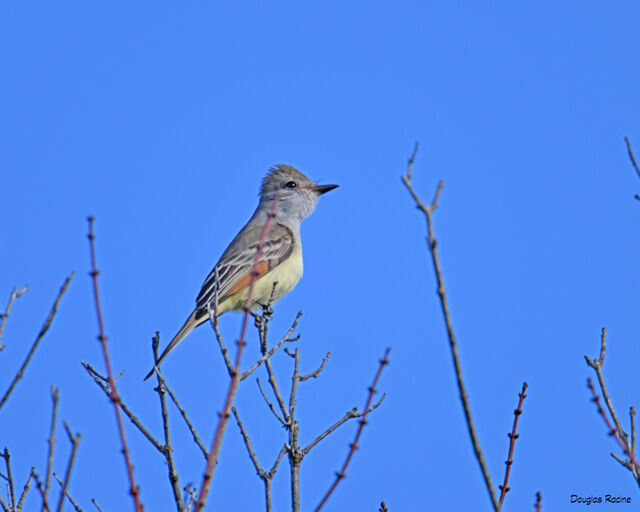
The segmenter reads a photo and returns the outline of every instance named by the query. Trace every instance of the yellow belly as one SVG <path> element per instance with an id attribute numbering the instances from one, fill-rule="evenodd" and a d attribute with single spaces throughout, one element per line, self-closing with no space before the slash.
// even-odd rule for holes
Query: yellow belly
<path id="1" fill-rule="evenodd" d="M 258 308 L 262 305 L 267 304 L 271 295 L 273 288 L 273 283 L 277 282 L 275 290 L 273 303 L 275 303 L 294 288 L 300 279 L 303 273 L 303 267 L 302 254 L 299 243 L 297 243 L 290 257 L 254 283 L 251 308 L 253 310 Z M 248 290 L 248 286 L 228 299 L 219 306 L 219 314 L 233 310 L 243 310 L 247 298 Z"/>

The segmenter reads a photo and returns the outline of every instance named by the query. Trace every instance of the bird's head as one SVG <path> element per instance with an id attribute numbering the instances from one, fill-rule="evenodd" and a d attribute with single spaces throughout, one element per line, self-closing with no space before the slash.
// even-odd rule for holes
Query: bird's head
<path id="1" fill-rule="evenodd" d="M 260 208 L 268 211 L 273 201 L 277 197 L 276 218 L 286 218 L 301 221 L 312 213 L 319 196 L 339 186 L 337 185 L 320 185 L 312 181 L 299 171 L 291 166 L 280 164 L 271 168 L 263 180 L 260 192 Z"/>

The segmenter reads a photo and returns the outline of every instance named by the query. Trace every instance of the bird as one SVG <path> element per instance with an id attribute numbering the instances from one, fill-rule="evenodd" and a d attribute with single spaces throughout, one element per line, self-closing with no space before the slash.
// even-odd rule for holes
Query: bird
<path id="1" fill-rule="evenodd" d="M 294 288 L 303 274 L 303 266 L 300 228 L 302 221 L 312 213 L 320 196 L 338 187 L 334 184 L 321 185 L 312 181 L 300 171 L 289 165 L 280 164 L 271 167 L 262 181 L 258 205 L 252 216 L 231 242 L 205 280 L 196 299 L 196 306 L 183 325 L 162 353 L 153 368 L 145 378 L 149 379 L 163 360 L 178 346 L 191 331 L 209 319 L 209 311 L 214 309 L 214 301 L 217 301 L 217 315 L 232 311 L 241 311 L 245 308 L 254 261 L 262 233 L 270 215 L 272 219 L 262 245 L 262 250 L 255 269 L 256 274 L 250 307 L 251 311 L 270 302 L 275 303 Z"/>

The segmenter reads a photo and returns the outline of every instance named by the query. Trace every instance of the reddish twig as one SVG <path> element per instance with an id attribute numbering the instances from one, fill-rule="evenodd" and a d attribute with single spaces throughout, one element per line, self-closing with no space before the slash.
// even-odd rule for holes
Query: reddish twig
<path id="1" fill-rule="evenodd" d="M 364 427 L 367 423 L 366 419 L 371 407 L 373 397 L 376 392 L 376 387 L 384 368 L 389 362 L 388 358 L 391 348 L 387 348 L 383 357 L 380 361 L 379 366 L 372 384 L 368 389 L 368 394 L 362 417 L 359 422 L 359 426 L 354 440 L 349 446 L 349 451 L 345 461 L 340 471 L 336 474 L 336 478 L 332 485 L 324 496 L 319 505 L 315 508 L 315 512 L 321 510 L 342 479 L 346 478 L 346 470 L 358 447 L 358 443 L 363 431 Z"/>
<path id="2" fill-rule="evenodd" d="M 534 505 L 536 512 L 541 512 L 542 508 L 541 501 L 541 493 L 538 491 L 536 494 L 536 501 Z"/>
<path id="3" fill-rule="evenodd" d="M 217 462 L 219 453 L 235 395 L 237 391 L 241 376 L 240 365 L 243 349 L 246 344 L 245 338 L 247 325 L 253 297 L 254 286 L 258 275 L 257 268 L 266 236 L 275 215 L 275 209 L 278 201 L 277 197 L 275 197 L 266 222 L 261 233 L 250 276 L 247 296 L 244 307 L 244 313 L 240 335 L 237 345 L 237 350 L 234 368 L 222 412 L 219 418 L 207 464 L 200 493 L 195 508 L 196 512 L 202 511 L 206 501 Z"/>
<path id="4" fill-rule="evenodd" d="M 522 390 L 519 394 L 519 402 L 517 407 L 514 411 L 514 420 L 512 432 L 508 434 L 510 440 L 509 447 L 508 458 L 506 462 L 506 470 L 503 484 L 498 486 L 501 491 L 499 503 L 501 508 L 502 507 L 506 494 L 510 489 L 508 483 L 511 466 L 513 463 L 513 455 L 516 439 L 520 436 L 517 433 L 517 426 L 519 418 L 522 413 L 522 408 L 523 402 L 526 397 L 525 393 L 528 385 L 525 381 L 522 386 Z"/>
<path id="5" fill-rule="evenodd" d="M 380 505 L 379 512 L 388 512 L 388 508 L 387 508 L 385 503 L 383 500 Z"/>
<path id="6" fill-rule="evenodd" d="M 438 243 L 433 230 L 433 214 L 437 207 L 444 184 L 443 180 L 439 182 L 434 198 L 429 205 L 423 203 L 413 188 L 412 183 L 412 171 L 419 144 L 416 143 L 414 150 L 408 161 L 407 174 L 400 177 L 413 199 L 418 209 L 424 214 L 427 226 L 427 242 L 437 283 L 437 291 L 440 301 L 442 314 L 444 318 L 460 396 L 469 434 L 477 461 L 480 467 L 494 510 L 498 512 L 500 508 L 498 500 L 474 425 L 467 391 L 464 382 L 457 342 L 452 323 L 437 247 Z"/>
<path id="7" fill-rule="evenodd" d="M 114 405 L 115 414 L 129 481 L 130 485 L 130 494 L 132 495 L 136 512 L 142 512 L 144 509 L 139 497 L 139 489 L 135 483 L 134 472 L 121 415 L 120 408 L 120 398 L 117 392 L 113 375 L 108 349 L 100 303 L 98 288 L 98 277 L 99 271 L 97 270 L 93 228 L 94 217 L 88 217 L 89 231 L 88 235 L 90 248 L 91 269 L 90 274 L 93 286 L 95 304 L 99 328 L 99 334 L 98 338 L 101 344 L 107 371 L 107 378 L 110 389 L 110 399 Z"/>

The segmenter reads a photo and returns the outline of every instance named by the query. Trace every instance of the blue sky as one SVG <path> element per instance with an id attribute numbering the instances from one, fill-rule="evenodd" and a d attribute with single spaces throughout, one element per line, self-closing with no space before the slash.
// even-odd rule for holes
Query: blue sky
<path id="1" fill-rule="evenodd" d="M 70 490 L 86 511 L 93 496 L 106 511 L 131 509 L 111 407 L 83 370 L 81 359 L 103 368 L 88 274 L 87 214 L 96 215 L 97 247 L 106 328 L 120 392 L 130 407 L 160 436 L 159 406 L 152 384 L 141 382 L 151 363 L 150 338 L 157 329 L 166 343 L 191 311 L 200 285 L 230 240 L 254 211 L 259 181 L 271 164 L 288 162 L 318 181 L 341 186 L 321 199 L 316 212 L 303 225 L 305 274 L 297 288 L 277 305 L 272 334 L 284 332 L 299 309 L 304 312 L 299 328 L 303 370 L 314 369 L 328 350 L 332 356 L 321 378 L 304 384 L 298 393 L 301 440 L 307 442 L 354 406 L 360 407 L 385 346 L 393 347 L 380 387 L 388 396 L 366 427 L 361 448 L 326 510 L 375 510 L 382 499 L 392 510 L 489 510 L 489 503 L 466 432 L 425 243 L 425 226 L 399 179 L 416 139 L 422 143 L 414 171 L 414 186 L 426 201 L 441 178 L 446 182 L 435 227 L 473 413 L 495 484 L 502 480 L 516 397 L 524 379 L 529 385 L 505 510 L 527 510 L 539 489 L 545 510 L 568 510 L 571 494 L 638 496 L 635 481 L 608 454 L 617 449 L 588 399 L 584 355 L 597 356 L 602 325 L 610 331 L 605 373 L 620 417 L 640 401 L 636 388 L 638 341 L 640 203 L 633 198 L 640 184 L 628 160 L 623 138 L 628 135 L 640 155 L 640 68 L 637 64 L 640 10 L 636 2 L 405 2 L 243 3 L 3 3 L 0 10 L 0 305 L 3 309 L 13 286 L 30 285 L 30 291 L 16 303 L 2 339 L 7 348 L 0 354 L 0 387 L 3 391 L 37 333 L 66 274 L 77 271 L 51 329 L 10 401 L 0 412 L 0 445 L 11 449 L 14 474 L 20 487 L 32 464 L 44 474 L 50 413 L 49 386 L 61 387 L 60 417 L 83 435 Z M 210 329 L 202 326 L 167 361 L 163 370 L 208 445 L 228 381 Z M 233 422 L 226 435 L 209 508 L 262 510 L 262 488 Z M 329 485 L 357 428 L 355 421 L 318 446 L 302 464 L 302 508 L 311 510 Z M 146 510 L 173 510 L 164 461 L 130 424 L 126 428 Z M 285 435 L 264 405 L 253 382 L 245 382 L 236 401 L 263 464 L 270 465 Z M 172 425 L 181 483 L 200 483 L 204 464 L 175 413 Z M 276 509 L 288 508 L 288 473 L 283 464 L 273 486 Z M 238 336 L 241 317 L 230 313 L 220 320 L 227 341 Z M 70 447 L 60 428 L 55 470 L 63 474 Z M 284 353 L 274 361 L 284 387 L 288 384 L 290 364 Z M 244 361 L 248 364 L 258 353 L 252 338 Z M 30 493 L 28 510 L 38 507 L 37 494 Z"/>

